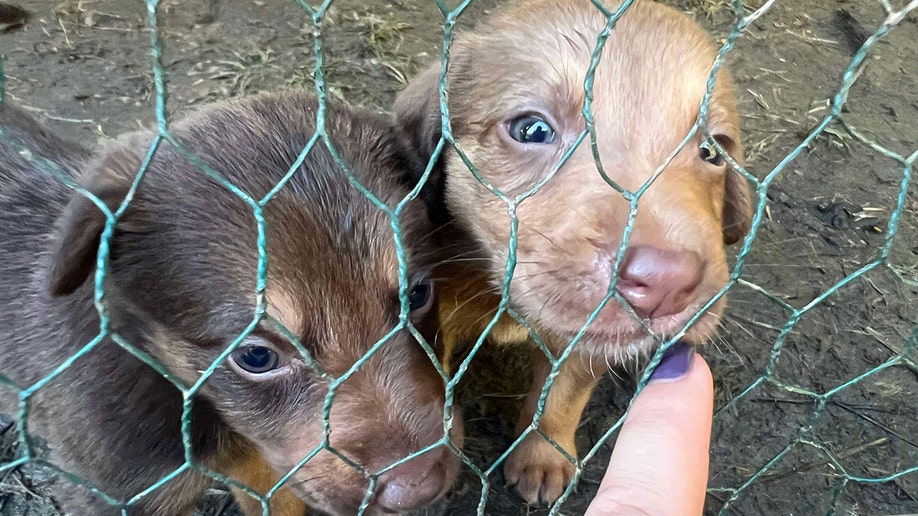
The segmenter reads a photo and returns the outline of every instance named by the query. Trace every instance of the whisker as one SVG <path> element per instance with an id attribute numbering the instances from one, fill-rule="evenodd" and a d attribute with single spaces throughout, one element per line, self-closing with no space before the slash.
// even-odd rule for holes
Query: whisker
<path id="1" fill-rule="evenodd" d="M 562 246 L 557 243 L 549 237 L 540 231 L 536 229 L 532 229 L 532 231 L 542 237 L 554 246 L 563 251 L 567 250 Z"/>

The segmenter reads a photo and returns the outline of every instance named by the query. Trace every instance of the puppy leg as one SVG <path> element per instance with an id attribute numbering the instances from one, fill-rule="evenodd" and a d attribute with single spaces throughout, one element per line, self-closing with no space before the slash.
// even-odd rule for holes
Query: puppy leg
<path id="1" fill-rule="evenodd" d="M 245 485 L 249 486 L 258 493 L 263 494 L 270 490 L 281 478 L 255 451 L 249 451 L 229 468 L 227 475 Z M 308 507 L 305 502 L 294 495 L 288 487 L 282 487 L 269 500 L 270 516 L 305 516 Z M 242 512 L 247 516 L 262 516 L 263 508 L 260 502 L 243 491 L 235 488 L 231 488 L 233 495 Z"/>
<path id="2" fill-rule="evenodd" d="M 515 484 L 520 495 L 531 505 L 540 502 L 551 503 L 559 497 L 572 478 L 575 466 L 549 442 L 537 433 L 530 433 L 508 457 L 505 466 L 505 475 L 509 484 Z M 539 422 L 539 428 L 565 450 L 572 458 L 577 458 L 575 435 L 582 413 L 599 378 L 592 375 L 576 353 L 568 358 L 562 366 L 550 389 L 543 415 Z M 539 398 L 551 366 L 541 350 L 536 350 L 532 384 L 518 422 L 517 432 L 522 433 L 531 423 L 536 410 Z"/>

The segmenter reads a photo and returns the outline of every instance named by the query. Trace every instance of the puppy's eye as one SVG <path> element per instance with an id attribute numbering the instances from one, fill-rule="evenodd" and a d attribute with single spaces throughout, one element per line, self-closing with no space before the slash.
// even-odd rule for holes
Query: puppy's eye
<path id="1" fill-rule="evenodd" d="M 233 351 L 231 355 L 232 359 L 238 367 L 247 372 L 255 375 L 267 373 L 277 368 L 280 362 L 279 354 L 273 349 L 266 346 L 250 345 L 246 346 L 242 346 Z"/>
<path id="2" fill-rule="evenodd" d="M 408 295 L 409 306 L 410 312 L 418 312 L 429 308 L 433 297 L 433 282 L 429 279 L 424 279 L 412 288 Z"/>
<path id="3" fill-rule="evenodd" d="M 715 146 L 711 143 L 706 141 L 701 144 L 699 151 L 700 158 L 715 166 L 722 166 L 725 162 L 723 155 L 719 153 Z"/>
<path id="4" fill-rule="evenodd" d="M 509 133 L 512 138 L 520 143 L 529 144 L 550 144 L 556 142 L 556 134 L 554 129 L 541 117 L 534 115 L 525 115 L 511 121 L 509 125 Z"/>

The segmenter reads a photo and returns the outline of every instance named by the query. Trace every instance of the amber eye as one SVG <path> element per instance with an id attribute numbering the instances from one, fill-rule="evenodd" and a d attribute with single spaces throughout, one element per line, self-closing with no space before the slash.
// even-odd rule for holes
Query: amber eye
<path id="1" fill-rule="evenodd" d="M 721 166 L 726 162 L 723 156 L 712 143 L 706 141 L 701 144 L 699 150 L 699 154 L 702 159 L 715 166 Z"/>

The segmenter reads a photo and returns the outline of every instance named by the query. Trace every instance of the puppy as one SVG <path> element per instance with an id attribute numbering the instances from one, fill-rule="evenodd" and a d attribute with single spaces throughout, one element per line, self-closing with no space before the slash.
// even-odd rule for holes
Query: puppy
<path id="1" fill-rule="evenodd" d="M 699 130 L 641 197 L 618 275 L 617 292 L 638 316 L 633 318 L 623 304 L 612 298 L 586 330 L 553 383 L 539 428 L 576 458 L 575 429 L 601 370 L 647 356 L 662 339 L 678 332 L 729 281 L 724 244 L 735 243 L 747 233 L 751 222 L 750 193 L 743 177 L 731 169 L 711 141 Z M 540 0 L 524 2 L 488 18 L 483 27 L 455 38 L 447 78 L 451 130 L 458 147 L 489 183 L 513 199 L 547 178 L 586 127 L 582 111 L 585 102 L 584 81 L 598 37 L 608 19 L 588 0 Z M 606 175 L 628 192 L 637 192 L 667 159 L 695 124 L 716 51 L 706 33 L 684 14 L 648 0 L 636 0 L 617 23 L 602 52 L 593 84 L 596 149 Z M 629 216 L 629 202 L 600 176 L 587 138 L 542 189 L 518 205 L 517 261 L 509 287 L 510 306 L 537 332 L 556 356 L 568 346 L 607 294 Z M 507 265 L 511 224 L 506 203 L 488 191 L 473 175 L 457 153 L 444 151 L 423 193 L 439 223 L 450 222 L 444 237 L 462 258 L 445 264 L 438 273 L 443 344 L 447 355 L 460 344 L 476 340 L 496 313 Z M 538 433 L 530 433 L 507 459 L 504 473 L 529 503 L 554 501 L 570 481 L 575 466 Z M 397 100 L 393 111 L 409 145 L 417 150 L 415 180 L 442 138 L 438 88 L 440 64 L 436 62 L 414 79 Z M 730 78 L 724 70 L 718 74 L 707 120 L 710 137 L 742 164 L 740 130 Z M 530 426 L 550 365 L 543 352 L 537 350 L 534 380 L 519 421 L 519 433 Z M 684 335 L 688 342 L 700 344 L 712 337 L 725 305 L 722 297 Z M 506 314 L 489 333 L 491 342 L 514 343 L 529 340 L 528 331 Z"/>
<path id="2" fill-rule="evenodd" d="M 224 474 L 263 494 L 327 439 L 333 451 L 320 450 L 271 498 L 272 514 L 304 515 L 307 503 L 330 514 L 354 514 L 363 501 L 372 475 L 443 438 L 444 382 L 423 350 L 407 330 L 398 331 L 337 388 L 330 411 L 329 433 L 323 428 L 323 408 L 330 386 L 400 323 L 399 266 L 389 217 L 351 184 L 321 140 L 263 209 L 268 260 L 265 314 L 191 400 L 190 455 L 195 465 Z M 184 386 L 191 386 L 255 319 L 259 235 L 252 206 L 200 170 L 178 147 L 163 140 L 112 235 L 103 302 L 110 316 L 108 329 L 164 365 Z M 93 202 L 39 171 L 38 161 L 49 160 L 115 211 L 126 197 L 155 134 L 131 133 L 92 159 L 87 151 L 54 137 L 10 105 L 0 106 L 0 260 L 3 272 L 0 297 L 0 373 L 24 389 L 46 377 L 100 333 L 100 319 L 93 303 L 96 256 L 106 219 Z M 76 514 L 120 514 L 125 502 L 128 514 L 187 515 L 213 480 L 185 464 L 181 427 L 183 395 L 168 379 L 115 343 L 109 335 L 30 397 L 29 434 L 47 441 L 49 454 L 33 439 L 33 452 L 85 480 L 117 503 L 70 484 L 59 494 L 66 509 Z M 315 131 L 316 101 L 302 93 L 247 98 L 215 105 L 171 126 L 176 140 L 254 200 L 263 198 L 283 179 Z M 326 120 L 329 137 L 352 172 L 381 201 L 392 208 L 409 193 L 399 182 L 407 162 L 385 123 L 330 106 Z M 379 474 L 367 510 L 369 514 L 401 512 L 425 505 L 443 494 L 456 476 L 459 462 L 443 445 Z M 434 337 L 436 304 L 429 275 L 431 251 L 424 242 L 431 229 L 422 202 L 411 202 L 400 217 L 408 271 L 410 305 L 404 317 L 429 339 Z M 296 336 L 322 369 L 318 369 L 296 351 L 281 328 Z M 247 514 L 262 514 L 261 502 L 235 491 Z M 0 410 L 17 413 L 17 393 L 5 388 Z M 173 474 L 161 489 L 144 491 Z M 453 444 L 462 445 L 458 426 Z"/>

